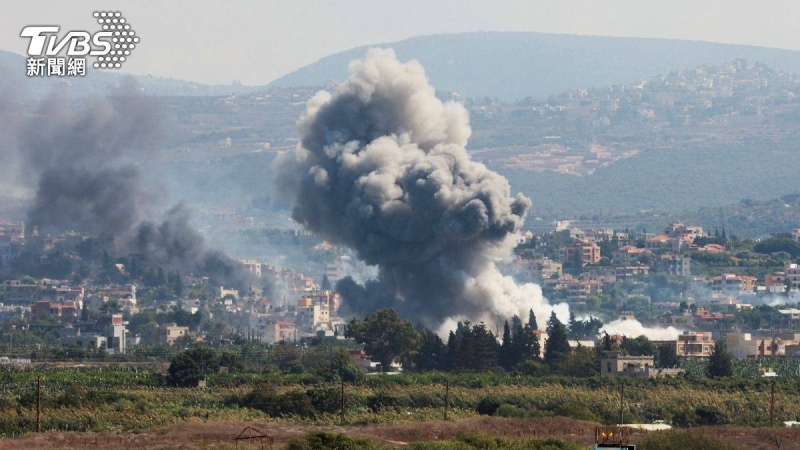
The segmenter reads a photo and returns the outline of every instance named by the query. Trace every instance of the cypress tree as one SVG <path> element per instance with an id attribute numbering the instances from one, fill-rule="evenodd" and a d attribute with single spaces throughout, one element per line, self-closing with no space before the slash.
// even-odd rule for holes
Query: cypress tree
<path id="1" fill-rule="evenodd" d="M 518 331 L 521 331 L 523 326 L 521 318 L 517 315 L 514 315 L 512 318 L 511 326 L 512 340 Z"/>
<path id="2" fill-rule="evenodd" d="M 488 330 L 484 322 L 480 324 L 473 326 L 470 335 L 472 344 L 464 347 L 471 347 L 471 358 L 466 366 L 466 368 L 478 371 L 485 371 L 498 365 L 498 346 L 496 338 L 492 332 Z"/>
<path id="3" fill-rule="evenodd" d="M 446 367 L 447 352 L 448 348 L 437 334 L 426 328 L 420 331 L 421 342 L 419 350 L 413 358 L 415 369 L 422 371 L 439 370 Z"/>
<path id="4" fill-rule="evenodd" d="M 445 366 L 446 370 L 452 370 L 456 369 L 456 360 L 457 354 L 459 350 L 459 344 L 458 339 L 455 332 L 451 330 L 449 334 L 447 344 Z"/>
<path id="5" fill-rule="evenodd" d="M 708 370 L 710 378 L 728 377 L 732 376 L 733 372 L 732 365 L 732 355 L 727 350 L 725 342 L 721 339 L 718 339 L 715 343 L 715 345 L 710 357 Z"/>
<path id="6" fill-rule="evenodd" d="M 320 286 L 322 290 L 330 290 L 332 289 L 331 285 L 332 286 L 330 281 L 326 274 L 324 274 L 321 282 L 321 286 Z"/>
<path id="7" fill-rule="evenodd" d="M 508 321 L 505 321 L 504 326 L 502 342 L 499 355 L 499 364 L 506 370 L 511 370 L 514 366 L 515 360 L 512 348 L 512 338 Z"/>
<path id="8" fill-rule="evenodd" d="M 538 330 L 539 328 L 538 329 L 537 319 L 533 310 L 534 309 L 530 309 L 529 311 L 529 315 L 528 324 L 533 330 Z"/>
<path id="9" fill-rule="evenodd" d="M 541 359 L 541 343 L 540 345 L 538 334 L 535 333 L 536 330 L 531 330 L 532 334 L 532 341 L 530 354 L 531 354 L 533 360 L 540 361 Z"/>
<path id="10" fill-rule="evenodd" d="M 556 316 L 554 311 L 552 311 L 547 328 L 548 339 L 545 345 L 545 349 L 544 362 L 552 366 L 570 353 L 570 349 L 567 337 L 566 327 L 560 321 Z"/>

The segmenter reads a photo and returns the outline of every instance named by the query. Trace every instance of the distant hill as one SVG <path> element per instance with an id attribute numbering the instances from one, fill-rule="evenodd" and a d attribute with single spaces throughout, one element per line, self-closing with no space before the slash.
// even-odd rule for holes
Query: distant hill
<path id="1" fill-rule="evenodd" d="M 790 147 L 778 152 L 775 148 L 755 146 L 736 146 L 699 149 L 650 150 L 598 170 L 591 176 L 579 177 L 551 172 L 537 172 L 494 168 L 509 179 L 513 190 L 522 192 L 533 201 L 531 211 L 535 216 L 568 217 L 574 215 L 611 214 L 619 212 L 633 213 L 642 210 L 669 212 L 688 211 L 704 207 L 720 207 L 745 199 L 764 201 L 797 192 L 797 171 L 800 166 L 800 153 Z M 703 215 L 710 217 L 718 213 L 706 209 Z M 728 209 L 717 214 L 728 215 Z"/>
<path id="2" fill-rule="evenodd" d="M 275 80 L 269 86 L 321 86 L 332 80 L 343 80 L 347 75 L 348 62 L 362 57 L 367 49 L 373 47 L 392 47 L 401 60 L 417 59 L 422 63 L 435 88 L 453 90 L 466 97 L 491 97 L 506 101 L 515 101 L 529 96 L 542 97 L 579 87 L 602 87 L 707 64 L 720 64 L 738 58 L 764 63 L 775 69 L 800 74 L 800 52 L 770 48 L 694 41 L 547 34 L 528 32 L 480 32 L 416 37 L 401 41 L 360 47 L 328 56 Z"/>
<path id="3" fill-rule="evenodd" d="M 30 78 L 26 76 L 26 57 L 6 51 L 0 50 L 0 87 L 9 85 L 24 87 L 34 98 L 49 94 L 55 89 L 67 89 L 72 96 L 86 96 L 90 94 L 101 94 L 110 92 L 119 87 L 135 81 L 137 87 L 149 95 L 160 96 L 202 96 L 238 94 L 265 90 L 266 86 L 244 86 L 236 84 L 226 85 L 209 85 L 170 78 L 150 76 L 134 76 L 88 68 L 86 77 L 50 77 Z"/>

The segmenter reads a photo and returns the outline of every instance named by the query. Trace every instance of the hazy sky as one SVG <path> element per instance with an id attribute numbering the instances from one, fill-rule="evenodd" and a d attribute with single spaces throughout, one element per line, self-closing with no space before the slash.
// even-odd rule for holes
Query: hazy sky
<path id="1" fill-rule="evenodd" d="M 4 3 L 0 17 L 0 49 L 25 54 L 28 41 L 18 36 L 26 25 L 59 25 L 64 30 L 98 30 L 91 13 L 96 10 L 120 10 L 141 38 L 141 42 L 121 71 L 129 73 L 165 76 L 207 83 L 228 83 L 237 79 L 246 84 L 264 84 L 288 72 L 332 53 L 362 45 L 389 42 L 420 35 L 474 31 L 531 31 L 572 34 L 685 39 L 756 45 L 800 50 L 800 2 L 765 0 L 657 0 L 552 0 L 479 1 L 473 0 L 407 0 L 390 2 L 378 0 L 314 1 L 297 0 L 285 1 L 264 0 L 220 1 L 179 0 L 97 1 L 71 0 L 57 1 L 29 0 Z"/>

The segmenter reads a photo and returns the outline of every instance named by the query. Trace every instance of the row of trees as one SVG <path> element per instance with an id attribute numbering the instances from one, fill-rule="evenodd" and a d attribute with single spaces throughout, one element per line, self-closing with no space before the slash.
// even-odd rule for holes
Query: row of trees
<path id="1" fill-rule="evenodd" d="M 526 323 L 516 316 L 505 322 L 501 343 L 498 343 L 497 336 L 483 323 L 459 322 L 455 330 L 451 331 L 446 343 L 433 331 L 424 327 L 415 328 L 410 322 L 399 317 L 394 309 L 384 309 L 367 315 L 363 321 L 354 318 L 350 321 L 346 335 L 364 346 L 365 352 L 382 365 L 383 370 L 389 370 L 393 361 L 400 360 L 407 369 L 423 371 L 437 370 L 448 371 L 484 371 L 500 367 L 509 371 L 528 361 L 541 363 L 554 368 L 571 353 L 568 328 L 552 313 L 547 323 L 547 342 L 542 345 L 536 316 L 531 309 Z M 571 321 L 579 327 L 595 326 L 596 319 L 591 319 L 590 325 L 573 317 Z"/>
<path id="2" fill-rule="evenodd" d="M 459 322 L 455 330 L 451 331 L 445 343 L 436 332 L 424 327 L 414 327 L 410 322 L 399 317 L 393 309 L 384 309 L 367 315 L 362 321 L 355 318 L 350 321 L 346 336 L 363 345 L 366 353 L 381 364 L 384 371 L 389 370 L 393 361 L 401 361 L 406 370 L 421 371 L 473 371 L 506 370 L 534 375 L 557 374 L 572 376 L 591 376 L 599 374 L 600 357 L 604 351 L 620 351 L 631 356 L 653 356 L 655 367 L 678 367 L 680 363 L 675 344 L 657 345 L 645 336 L 623 338 L 619 341 L 604 333 L 594 349 L 579 345 L 573 349 L 568 341 L 588 329 L 597 329 L 598 333 L 586 337 L 594 339 L 599 335 L 600 320 L 594 319 L 583 321 L 571 317 L 568 327 L 552 312 L 546 324 L 547 341 L 543 342 L 535 314 L 531 310 L 526 323 L 516 316 L 504 324 L 501 341 L 484 323 Z M 708 375 L 712 377 L 730 376 L 732 372 L 732 356 L 725 348 L 723 341 L 718 341 L 709 364 Z"/>

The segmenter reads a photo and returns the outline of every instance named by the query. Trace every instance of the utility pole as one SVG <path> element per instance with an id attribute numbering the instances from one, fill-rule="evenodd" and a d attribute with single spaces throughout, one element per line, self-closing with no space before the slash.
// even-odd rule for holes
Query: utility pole
<path id="1" fill-rule="evenodd" d="M 40 411 L 41 407 L 40 396 L 40 377 L 41 376 L 37 375 L 37 389 L 36 393 L 37 397 L 37 433 L 41 431 L 41 426 Z"/>
<path id="2" fill-rule="evenodd" d="M 774 428 L 775 424 L 775 385 L 774 380 L 771 386 L 770 405 L 770 426 Z"/>
<path id="3" fill-rule="evenodd" d="M 444 416 L 444 421 L 448 420 L 448 416 L 449 398 L 449 380 L 446 380 L 445 391 L 445 395 Z"/>
<path id="4" fill-rule="evenodd" d="M 344 426 L 345 422 L 345 408 L 344 387 L 344 381 L 343 377 L 340 377 L 341 381 L 341 403 L 340 407 L 341 411 L 341 425 Z"/>
<path id="5" fill-rule="evenodd" d="M 621 385 L 620 394 L 620 406 L 619 425 L 623 425 L 624 423 L 624 385 L 625 384 Z"/>

